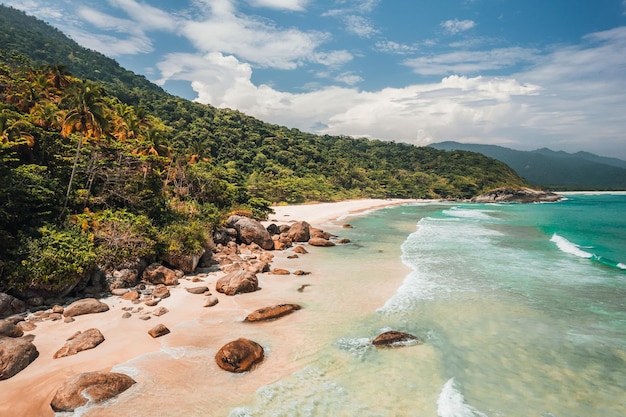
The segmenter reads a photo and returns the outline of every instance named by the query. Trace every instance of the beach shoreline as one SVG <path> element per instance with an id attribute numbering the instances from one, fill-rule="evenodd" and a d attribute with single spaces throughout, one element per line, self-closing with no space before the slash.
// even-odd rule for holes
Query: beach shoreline
<path id="1" fill-rule="evenodd" d="M 239 337 L 255 338 L 271 349 L 264 363 L 253 371 L 253 378 L 238 378 L 218 369 L 214 363 L 205 363 L 206 370 L 213 375 L 215 388 L 210 392 L 218 398 L 225 392 L 237 392 L 222 403 L 224 408 L 247 401 L 260 386 L 272 383 L 305 365 L 307 352 L 328 341 L 317 341 L 306 338 L 307 312 L 295 314 L 289 325 L 278 321 L 257 326 L 238 326 L 245 316 L 256 309 L 285 302 L 298 302 L 306 304 L 306 293 L 295 291 L 302 281 L 294 280 L 293 276 L 258 274 L 262 291 L 230 297 L 215 293 L 215 282 L 224 273 L 200 271 L 183 278 L 178 286 L 170 288 L 171 296 L 161 301 L 158 307 L 166 307 L 170 312 L 160 317 L 150 315 L 157 307 L 144 307 L 127 319 L 121 318 L 125 310 L 143 307 L 115 295 L 101 299 L 111 307 L 107 312 L 76 317 L 74 322 L 52 321 L 40 321 L 34 330 L 28 332 L 39 352 L 39 357 L 25 369 L 11 378 L 0 382 L 0 415 L 41 416 L 55 416 L 49 404 L 56 390 L 67 378 L 82 372 L 139 369 L 145 369 L 137 378 L 138 386 L 121 395 L 113 408 L 97 407 L 83 414 L 96 416 L 118 415 L 135 410 L 140 406 L 144 416 L 159 411 L 161 404 L 148 405 L 141 399 L 151 379 L 158 382 L 162 390 L 167 383 L 184 384 L 185 375 L 173 375 L 180 372 L 181 358 L 189 359 L 195 351 L 204 362 L 215 362 L 209 360 L 222 345 Z M 366 199 L 329 203 L 323 203 L 274 207 L 275 213 L 269 216 L 267 223 L 283 224 L 295 221 L 306 221 L 314 227 L 340 229 L 339 223 L 350 217 L 386 207 L 434 201 L 394 199 L 384 200 Z M 100 346 L 68 357 L 53 359 L 55 353 L 73 333 L 97 327 L 106 339 Z M 292 251 L 272 251 L 275 257 L 271 267 L 306 270 L 315 275 L 316 263 L 323 262 L 324 253 L 315 253 L 294 259 L 286 258 Z M 188 293 L 184 288 L 205 285 L 218 296 L 220 303 L 215 307 L 203 308 L 205 297 Z M 173 332 L 156 340 L 150 337 L 147 332 L 158 323 L 165 324 Z M 140 320 L 139 316 L 149 316 L 150 320 Z M 159 369 L 154 370 L 155 363 L 160 363 Z M 286 345 L 278 340 L 290 340 Z M 219 405 L 212 400 L 213 408 Z"/>

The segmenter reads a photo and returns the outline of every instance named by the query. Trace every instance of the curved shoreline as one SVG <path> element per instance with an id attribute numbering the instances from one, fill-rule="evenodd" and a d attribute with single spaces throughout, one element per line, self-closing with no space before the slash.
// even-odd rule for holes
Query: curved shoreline
<path id="1" fill-rule="evenodd" d="M 307 294 L 298 294 L 294 287 L 301 284 L 292 277 L 268 276 L 260 276 L 263 286 L 263 291 L 231 297 L 220 296 L 220 304 L 211 308 L 203 308 L 204 297 L 187 293 L 184 288 L 200 284 L 191 282 L 192 277 L 199 278 L 212 289 L 222 272 L 201 272 L 187 276 L 178 287 L 171 288 L 171 296 L 158 304 L 170 310 L 166 315 L 145 321 L 137 318 L 122 319 L 122 307 L 137 306 L 115 295 L 103 299 L 111 308 L 107 312 L 77 317 L 75 322 L 43 321 L 37 323 L 37 328 L 27 333 L 34 336 L 34 342 L 40 353 L 35 361 L 14 377 L 0 382 L 0 415 L 14 415 L 52 417 L 54 413 L 49 405 L 56 390 L 67 378 L 78 373 L 99 370 L 108 371 L 114 367 L 140 361 L 148 355 L 166 352 L 172 348 L 191 346 L 196 349 L 204 349 L 209 354 L 214 353 L 220 346 L 239 334 L 233 327 L 248 313 L 260 307 L 287 301 L 284 295 L 288 294 L 296 301 Z M 349 216 L 358 215 L 377 209 L 405 204 L 435 202 L 437 200 L 409 200 L 399 199 L 383 200 L 368 199 L 339 202 L 274 207 L 276 213 L 270 216 L 268 222 L 286 222 L 304 220 L 315 226 L 331 223 Z M 300 364 L 289 359 L 299 347 L 280 347 L 276 342 L 276 335 L 259 336 L 259 331 L 251 327 L 242 331 L 258 337 L 264 337 L 273 345 L 274 353 L 269 358 L 273 363 L 255 370 L 255 379 L 243 385 L 218 370 L 214 376 L 216 396 L 230 389 L 241 389 L 238 397 L 228 399 L 235 402 L 253 394 L 259 386 L 266 385 L 295 370 Z M 100 329 L 106 339 L 99 347 L 64 358 L 52 359 L 53 354 L 73 333 L 95 327 Z M 315 264 L 324 256 L 315 254 L 292 260 L 286 258 L 291 251 L 275 251 L 275 261 L 272 266 L 315 271 Z M 174 331 L 162 339 L 152 339 L 146 332 L 158 323 L 162 323 Z M 205 336 L 211 340 L 200 340 L 193 328 L 203 322 L 210 323 Z M 99 407 L 92 415 L 107 416 L 109 411 Z M 138 404 L 132 398 L 127 402 L 133 407 L 144 406 L 143 401 Z M 306 325 L 305 314 L 295 320 L 302 325 Z M 278 327 L 289 332 L 298 331 L 278 323 Z M 144 307 L 144 313 L 155 309 Z M 135 391 L 143 390 L 140 383 Z M 111 410 L 113 416 L 120 412 Z"/>

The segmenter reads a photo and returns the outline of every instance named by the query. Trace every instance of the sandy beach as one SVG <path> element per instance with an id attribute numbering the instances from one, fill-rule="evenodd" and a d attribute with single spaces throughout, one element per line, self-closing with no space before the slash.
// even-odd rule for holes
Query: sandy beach
<path id="1" fill-rule="evenodd" d="M 8 380 L 0 381 L 0 416 L 54 416 L 49 404 L 57 388 L 69 377 L 82 372 L 112 370 L 130 374 L 138 383 L 111 403 L 90 408 L 81 415 L 96 416 L 120 416 L 177 415 L 176 405 L 159 403 L 159 392 L 192 391 L 198 388 L 189 382 L 201 380 L 204 375 L 211 380 L 202 389 L 202 397 L 193 400 L 198 410 L 224 410 L 249 399 L 259 387 L 272 383 L 305 365 L 310 354 L 328 341 L 311 339 L 307 330 L 310 326 L 326 326 L 318 321 L 315 312 L 304 309 L 288 319 L 254 325 L 241 322 L 247 314 L 259 308 L 282 303 L 299 303 L 306 306 L 311 297 L 319 296 L 319 287 L 314 286 L 306 291 L 296 291 L 304 284 L 316 279 L 316 263 L 323 261 L 323 253 L 315 250 L 297 259 L 287 259 L 293 250 L 273 252 L 275 256 L 272 268 L 299 269 L 312 273 L 306 278 L 296 278 L 292 275 L 259 274 L 261 291 L 229 297 L 215 292 L 215 283 L 222 273 L 203 270 L 182 279 L 177 287 L 170 288 L 171 297 L 162 300 L 157 307 L 165 307 L 170 312 L 158 317 L 151 314 L 157 309 L 112 296 L 101 300 L 111 307 L 107 312 L 76 317 L 74 322 L 40 321 L 34 330 L 26 333 L 33 336 L 40 356 L 25 369 Z M 268 223 L 287 223 L 304 219 L 313 226 L 325 229 L 340 229 L 350 216 L 384 207 L 412 203 L 418 200 L 367 200 L 274 207 L 276 213 L 269 216 Z M 219 369 L 212 359 L 218 349 L 226 343 L 240 337 L 246 337 L 259 342 L 266 350 L 266 357 L 262 365 L 248 375 L 233 375 Z M 53 355 L 73 333 L 97 327 L 106 339 L 96 348 L 54 360 Z M 219 305 L 204 308 L 205 297 L 188 293 L 184 288 L 205 285 L 219 298 Z M 172 333 L 155 340 L 146 332 L 159 323 L 166 325 Z M 380 293 L 368 308 L 373 308 L 390 294 Z M 124 307 L 133 309 L 131 318 L 122 318 Z M 149 320 L 141 320 L 140 316 L 150 316 Z M 204 415 L 224 415 L 208 412 Z"/>

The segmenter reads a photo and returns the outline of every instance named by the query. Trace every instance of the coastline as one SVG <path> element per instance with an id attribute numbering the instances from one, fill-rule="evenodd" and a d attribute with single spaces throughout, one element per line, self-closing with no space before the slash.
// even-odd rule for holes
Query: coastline
<path id="1" fill-rule="evenodd" d="M 40 356 L 26 368 L 12 378 L 0 382 L 0 415 L 55 416 L 49 405 L 56 390 L 67 378 L 81 372 L 114 370 L 136 372 L 137 386 L 122 394 L 108 406 L 95 407 L 83 415 L 114 416 L 130 412 L 135 416 L 139 405 L 143 416 L 163 412 L 162 405 L 155 401 L 148 405 L 143 398 L 147 391 L 185 384 L 187 373 L 195 373 L 194 364 L 200 357 L 204 367 L 203 372 L 210 373 L 212 386 L 208 391 L 207 407 L 227 409 L 250 398 L 259 387 L 272 383 L 306 365 L 307 355 L 329 341 L 309 339 L 306 328 L 315 312 L 294 314 L 288 323 L 280 320 L 258 326 L 240 325 L 243 318 L 255 309 L 285 302 L 307 303 L 309 294 L 295 291 L 302 283 L 291 276 L 258 274 L 262 291 L 229 297 L 219 294 L 219 305 L 203 309 L 204 297 L 188 293 L 184 288 L 206 285 L 213 291 L 221 272 L 200 271 L 183 278 L 178 286 L 170 288 L 171 296 L 158 305 L 170 311 L 161 317 L 150 315 L 156 308 L 144 307 L 130 318 L 122 319 L 123 309 L 142 307 L 114 295 L 101 299 L 111 307 L 107 312 L 76 317 L 75 322 L 41 321 L 34 330 L 25 333 L 32 336 Z M 367 199 L 338 202 L 274 207 L 275 214 L 269 216 L 268 223 L 287 223 L 293 221 L 306 221 L 315 227 L 341 227 L 334 223 L 348 217 L 391 206 L 423 202 L 437 202 L 433 200 L 383 200 Z M 264 363 L 246 379 L 220 371 L 211 359 L 220 346 L 240 336 L 258 340 L 269 349 Z M 73 333 L 97 327 L 106 339 L 100 346 L 68 357 L 52 359 L 54 353 Z M 274 251 L 273 268 L 309 270 L 315 278 L 316 263 L 323 262 L 323 250 L 295 259 L 286 259 L 292 251 Z M 165 324 L 173 333 L 153 340 L 146 332 L 159 323 Z M 150 320 L 140 320 L 139 315 L 149 315 Z"/>

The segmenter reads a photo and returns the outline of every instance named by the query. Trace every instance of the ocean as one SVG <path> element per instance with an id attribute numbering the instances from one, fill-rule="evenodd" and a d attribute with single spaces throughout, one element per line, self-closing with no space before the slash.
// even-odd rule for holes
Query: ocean
<path id="1" fill-rule="evenodd" d="M 354 227 L 330 230 L 352 240 L 351 244 L 330 248 L 313 248 L 312 256 L 317 256 L 318 268 L 306 291 L 319 291 L 303 302 L 310 319 L 302 339 L 318 341 L 312 346 L 305 344 L 294 358 L 299 368 L 276 382 L 260 387 L 248 402 L 229 408 L 228 417 L 327 416 L 540 417 L 626 417 L 626 194 L 568 194 L 564 202 L 540 204 L 500 204 L 426 203 L 387 208 L 343 220 Z M 371 347 L 372 338 L 389 329 L 408 332 L 422 339 L 423 344 L 383 349 Z"/>

